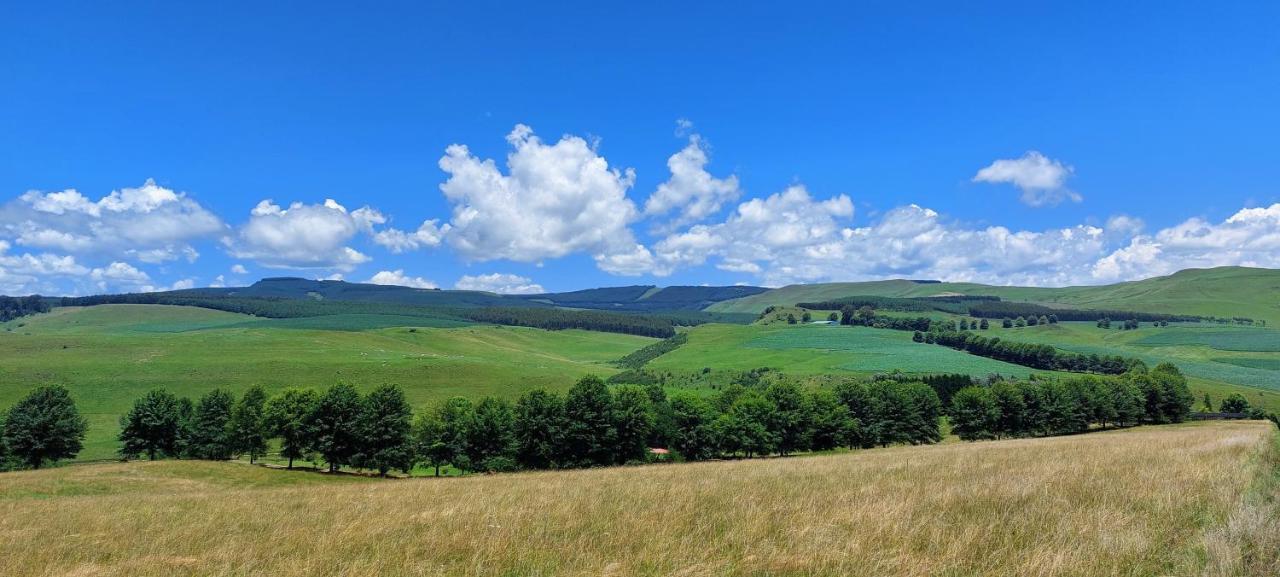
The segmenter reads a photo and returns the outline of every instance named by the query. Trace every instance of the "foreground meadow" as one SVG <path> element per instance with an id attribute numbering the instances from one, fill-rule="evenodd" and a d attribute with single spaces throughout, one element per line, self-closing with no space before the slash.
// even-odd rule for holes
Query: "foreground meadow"
<path id="1" fill-rule="evenodd" d="M 1269 422 L 1224 422 L 1143 428 L 1070 437 L 896 448 L 814 457 L 432 479 L 353 482 L 352 478 L 267 470 L 234 463 L 167 462 L 94 465 L 0 475 L 0 563 L 6 575 L 1128 575 L 1275 575 L 1280 539 L 1276 512 L 1277 434 Z"/>

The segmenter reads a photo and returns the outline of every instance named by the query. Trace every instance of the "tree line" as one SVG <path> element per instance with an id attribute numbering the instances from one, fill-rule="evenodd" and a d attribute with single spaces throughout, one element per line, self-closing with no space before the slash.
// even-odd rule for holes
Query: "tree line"
<path id="1" fill-rule="evenodd" d="M 60 460 L 74 458 L 82 448 L 88 422 L 80 414 L 67 389 L 58 385 L 37 387 L 5 412 L 0 423 L 0 470 L 23 468 L 37 469 Z"/>
<path id="2" fill-rule="evenodd" d="M 464 472 L 593 467 L 650 461 L 652 448 L 667 448 L 683 460 L 762 456 L 814 450 L 933 443 L 941 439 L 939 423 L 943 405 L 934 389 L 919 381 L 883 379 L 867 383 L 850 382 L 827 388 L 806 390 L 791 382 L 772 383 L 766 387 L 728 386 L 709 398 L 685 390 L 668 396 L 661 386 L 622 385 L 611 387 L 598 377 L 587 375 L 562 395 L 537 388 L 522 395 L 513 403 L 491 395 L 476 401 L 456 396 L 414 416 L 399 387 L 387 384 L 363 396 L 351 385 L 338 384 L 321 393 L 310 389 L 287 389 L 269 398 L 255 386 L 238 399 L 224 390 L 212 390 L 194 402 L 157 389 L 144 395 L 121 420 L 121 455 L 126 458 L 184 458 L 222 460 L 245 455 L 252 461 L 264 454 L 270 441 L 278 440 L 282 459 L 324 462 L 330 471 L 351 467 L 386 473 L 422 465 L 440 472 L 446 465 Z"/>
<path id="3" fill-rule="evenodd" d="M 1142 362 L 1138 359 L 1114 355 L 1083 354 L 1059 350 L 1051 345 L 1008 341 L 995 337 L 986 337 L 969 331 L 947 330 L 937 330 L 913 335 L 913 341 L 945 346 L 972 354 L 995 359 L 1037 369 L 1074 372 L 1086 372 L 1116 375 L 1124 373 Z"/>
<path id="4" fill-rule="evenodd" d="M 1088 431 L 1093 426 L 1128 426 L 1144 423 L 1158 424 L 1182 422 L 1189 417 L 1193 400 L 1185 378 L 1174 365 L 1163 363 L 1150 370 L 1140 364 L 1118 377 L 1087 376 L 1062 379 L 1015 381 L 998 380 L 988 385 L 972 385 L 957 391 L 953 397 L 949 412 L 953 432 L 963 440 L 1072 434 Z"/>
<path id="5" fill-rule="evenodd" d="M 38 295 L 22 297 L 0 296 L 0 322 L 5 322 L 28 315 L 47 312 L 51 309 L 45 298 Z"/>
<path id="6" fill-rule="evenodd" d="M 694 311 L 677 311 L 661 313 L 616 312 L 592 310 L 571 310 L 540 306 L 500 307 L 432 307 L 395 303 L 320 300 L 272 297 L 239 297 L 204 295 L 189 293 L 136 293 L 62 298 L 58 301 L 61 306 L 91 306 L 105 304 L 154 304 L 198 307 L 269 318 L 290 318 L 313 317 L 340 314 L 371 314 L 416 317 L 427 319 L 532 327 L 550 330 L 577 329 L 665 338 L 675 335 L 677 326 L 694 326 L 710 322 L 748 322 L 750 316 Z"/>

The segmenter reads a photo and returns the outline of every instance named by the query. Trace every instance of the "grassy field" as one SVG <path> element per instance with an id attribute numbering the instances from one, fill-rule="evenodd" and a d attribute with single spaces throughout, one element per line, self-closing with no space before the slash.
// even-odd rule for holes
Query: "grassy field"
<path id="1" fill-rule="evenodd" d="M 1179 324 L 1158 328 L 1147 325 L 1132 331 L 1097 328 L 1093 322 L 1065 322 L 1054 325 L 1005 329 L 995 326 L 984 334 L 1022 342 L 1046 343 L 1067 350 L 1090 354 L 1116 354 L 1140 358 L 1150 366 L 1163 362 L 1172 362 L 1188 375 L 1197 394 L 1197 408 L 1201 392 L 1207 391 L 1219 401 L 1228 394 L 1237 393 L 1245 395 L 1251 403 L 1262 405 L 1270 410 L 1280 410 L 1280 352 L 1274 347 L 1279 330 L 1244 327 L 1223 327 L 1199 324 Z"/>
<path id="2" fill-rule="evenodd" d="M 1279 543 L 1280 448 L 1274 426 L 1258 422 L 1220 422 L 1133 429 L 1069 437 L 881 449 L 829 456 L 434 479 L 371 481 L 311 473 L 272 471 L 231 463 L 170 462 L 91 465 L 0 475 L 0 564 L 11 577 L 55 575 L 134 576 L 209 575 L 757 575 L 781 576 L 984 575 L 1275 575 Z"/>
<path id="3" fill-rule="evenodd" d="M 788 286 L 759 294 L 714 304 L 706 310 L 722 312 L 758 313 L 771 305 L 791 306 L 799 302 L 813 302 L 855 295 L 901 297 L 917 297 L 947 294 L 989 295 L 1011 300 L 1084 308 L 1230 317 L 1241 316 L 1265 320 L 1270 324 L 1280 325 L 1280 270 L 1233 267 L 1223 267 L 1212 269 L 1190 269 L 1168 276 L 1111 285 L 1055 288 L 1015 287 L 970 283 L 916 283 L 904 280 L 877 281 L 857 283 L 834 283 Z"/>
<path id="4" fill-rule="evenodd" d="M 385 383 L 399 383 L 416 407 L 456 394 L 474 398 L 488 393 L 512 397 L 535 386 L 562 390 L 585 373 L 612 374 L 616 369 L 607 363 L 649 343 L 654 339 L 609 333 L 482 326 L 451 328 L 367 328 L 367 318 L 328 319 L 322 329 L 304 319 L 263 319 L 205 309 L 151 305 L 109 305 L 79 309 L 57 309 L 52 313 L 7 323 L 0 333 L 0 408 L 8 407 L 34 386 L 57 383 L 67 386 L 91 424 L 82 459 L 105 458 L 115 454 L 118 416 L 150 388 L 165 387 L 178 394 L 196 397 L 213 388 L 224 387 L 237 393 L 257 383 L 271 391 L 290 386 L 326 387 L 342 380 L 366 389 Z"/>
<path id="5" fill-rule="evenodd" d="M 772 324 L 766 326 L 720 325 L 704 325 L 690 330 L 688 344 L 649 363 L 648 368 L 653 370 L 698 371 L 704 367 L 744 370 L 763 367 L 777 368 L 793 374 L 846 373 L 871 374 L 899 369 L 908 372 L 957 372 L 981 375 L 996 373 L 1025 376 L 1031 372 L 1027 368 L 935 346 L 925 346 L 911 341 L 911 333 L 858 327 L 782 325 Z"/>

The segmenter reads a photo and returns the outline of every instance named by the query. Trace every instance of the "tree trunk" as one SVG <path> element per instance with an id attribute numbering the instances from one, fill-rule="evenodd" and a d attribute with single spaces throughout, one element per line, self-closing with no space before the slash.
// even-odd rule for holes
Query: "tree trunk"
<path id="1" fill-rule="evenodd" d="M 293 467 L 293 461 L 294 461 L 293 457 L 289 457 L 287 469 L 291 470 Z"/>
<path id="2" fill-rule="evenodd" d="M 435 468 L 435 476 L 438 477 L 440 476 L 440 465 L 436 463 Z"/>

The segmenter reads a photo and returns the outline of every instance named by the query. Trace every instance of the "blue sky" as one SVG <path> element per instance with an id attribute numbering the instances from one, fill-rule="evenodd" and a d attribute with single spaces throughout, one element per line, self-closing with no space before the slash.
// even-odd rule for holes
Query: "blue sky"
<path id="1" fill-rule="evenodd" d="M 564 290 L 618 284 L 768 284 L 917 276 L 1007 284 L 1096 284 L 1221 264 L 1280 266 L 1280 7 L 1270 1 L 1219 6 L 1130 3 L 749 3 L 382 4 L 376 11 L 349 3 L 31 3 L 7 6 L 0 28 L 0 293 L 79 293 L 247 283 L 264 276 L 294 275 L 508 291 Z"/>

